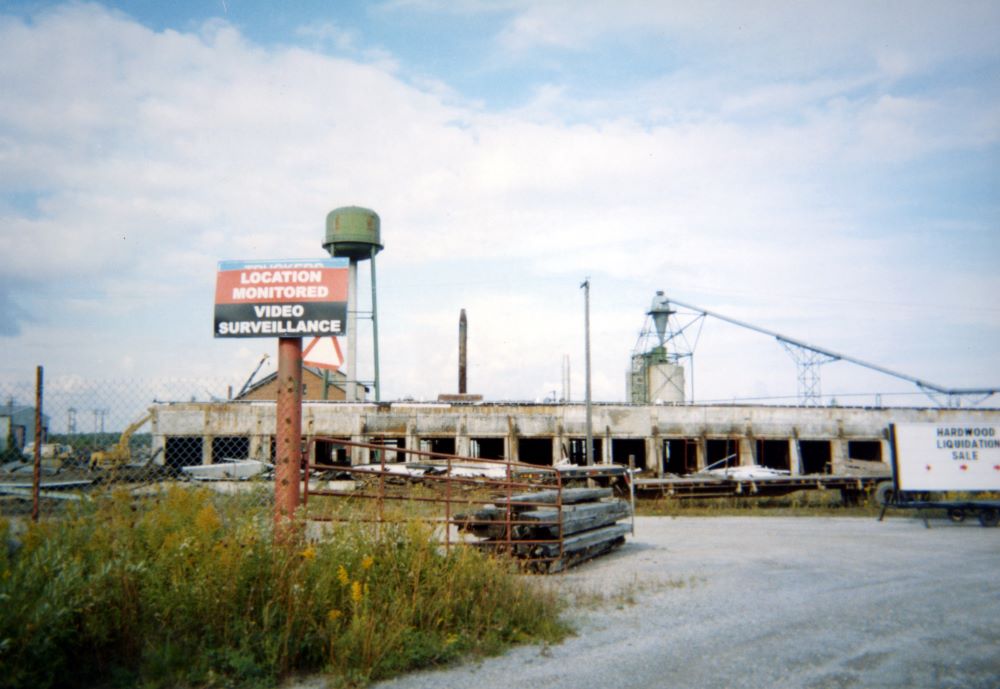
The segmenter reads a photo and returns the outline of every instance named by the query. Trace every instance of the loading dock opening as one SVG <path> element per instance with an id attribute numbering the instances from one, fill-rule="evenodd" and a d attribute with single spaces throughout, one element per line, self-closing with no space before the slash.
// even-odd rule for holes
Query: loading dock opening
<path id="1" fill-rule="evenodd" d="M 249 458 L 250 454 L 250 441 L 248 436 L 221 436 L 212 439 L 212 462 L 219 462 L 233 460 L 244 460 Z"/>
<path id="2" fill-rule="evenodd" d="M 783 470 L 790 470 L 790 450 L 788 440 L 786 439 L 777 440 L 757 439 L 755 443 L 756 458 L 759 465 L 774 469 Z"/>
<path id="3" fill-rule="evenodd" d="M 663 440 L 663 463 L 662 472 L 682 476 L 697 471 L 697 454 L 698 440 L 685 438 L 676 438 Z"/>
<path id="4" fill-rule="evenodd" d="M 520 462 L 542 466 L 552 466 L 552 458 L 553 438 L 522 438 L 517 439 L 518 447 L 518 458 Z"/>
<path id="5" fill-rule="evenodd" d="M 336 466 L 351 466 L 351 461 L 350 454 L 347 448 L 330 440 L 316 440 L 316 454 L 315 461 Z M 345 442 L 350 438 L 342 438 Z"/>
<path id="6" fill-rule="evenodd" d="M 882 462 L 882 443 L 877 440 L 853 440 L 848 442 L 848 458 L 857 460 L 877 462 Z"/>
<path id="7" fill-rule="evenodd" d="M 740 464 L 739 451 L 739 440 L 732 438 L 724 439 L 706 439 L 706 468 L 709 467 L 716 469 L 731 467 L 735 467 Z"/>
<path id="8" fill-rule="evenodd" d="M 586 438 L 569 438 L 568 458 L 571 464 L 578 465 L 586 465 Z M 602 463 L 603 441 L 601 438 L 593 437 L 592 454 L 593 462 L 596 464 Z"/>
<path id="9" fill-rule="evenodd" d="M 453 437 L 435 437 L 433 438 L 422 438 L 420 442 L 421 450 L 437 453 L 452 455 L 456 454 L 456 439 Z"/>
<path id="10" fill-rule="evenodd" d="M 627 466 L 629 465 L 629 457 L 633 456 L 634 466 L 641 469 L 645 466 L 646 454 L 645 439 L 611 439 L 611 463 Z"/>
<path id="11" fill-rule="evenodd" d="M 801 470 L 803 474 L 829 474 L 832 470 L 832 452 L 830 440 L 798 440 L 801 463 Z"/>
<path id="12" fill-rule="evenodd" d="M 471 438 L 471 456 L 484 459 L 504 459 L 505 451 L 505 446 L 504 438 L 488 438 L 478 437 L 476 438 Z"/>
<path id="13" fill-rule="evenodd" d="M 204 439 L 200 436 L 167 436 L 165 440 L 164 455 L 164 461 L 167 466 L 175 468 L 202 464 L 203 458 L 202 451 Z"/>
<path id="14" fill-rule="evenodd" d="M 384 461 L 390 463 L 406 461 L 406 453 L 401 451 L 406 449 L 405 438 L 399 437 L 382 437 L 380 438 L 373 438 L 370 442 L 375 445 L 379 445 L 386 448 L 384 452 Z M 371 462 L 376 463 L 382 461 L 383 457 L 379 456 L 379 451 L 371 451 Z"/>

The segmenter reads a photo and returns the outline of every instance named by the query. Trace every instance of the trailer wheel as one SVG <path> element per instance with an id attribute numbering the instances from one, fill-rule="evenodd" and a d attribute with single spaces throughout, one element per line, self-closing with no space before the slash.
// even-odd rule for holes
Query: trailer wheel
<path id="1" fill-rule="evenodd" d="M 979 520 L 981 525 L 985 527 L 993 527 L 997 525 L 1000 520 L 1000 510 L 993 508 L 982 508 L 979 513 Z"/>
<path id="2" fill-rule="evenodd" d="M 947 511 L 947 515 L 949 519 L 953 522 L 959 523 L 963 522 L 966 518 L 966 514 L 964 509 L 960 508 L 949 508 Z"/>
<path id="3" fill-rule="evenodd" d="M 893 503 L 895 498 L 892 482 L 885 481 L 880 483 L 876 486 L 875 495 L 876 502 L 880 505 L 883 506 Z"/>

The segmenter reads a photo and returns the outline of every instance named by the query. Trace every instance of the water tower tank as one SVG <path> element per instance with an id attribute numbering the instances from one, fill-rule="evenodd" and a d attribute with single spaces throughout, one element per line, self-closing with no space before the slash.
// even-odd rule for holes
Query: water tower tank
<path id="1" fill-rule="evenodd" d="M 380 238 L 380 218 L 374 211 L 365 208 L 350 206 L 335 209 L 327 215 L 325 239 L 322 246 L 333 256 L 362 260 L 369 258 L 383 249 Z"/>

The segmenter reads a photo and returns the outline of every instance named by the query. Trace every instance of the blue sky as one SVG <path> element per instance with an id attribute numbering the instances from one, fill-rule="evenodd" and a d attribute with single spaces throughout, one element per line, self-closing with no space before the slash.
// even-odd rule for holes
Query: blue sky
<path id="1" fill-rule="evenodd" d="M 4 3 L 0 14 L 0 380 L 26 380 L 39 362 L 54 377 L 245 376 L 276 343 L 266 340 L 221 341 L 211 338 L 213 284 L 217 260 L 319 256 L 325 213 L 342 205 L 364 205 L 380 213 L 385 250 L 378 258 L 384 397 L 432 398 L 455 387 L 457 312 L 465 307 L 470 323 L 470 388 L 493 399 L 539 399 L 561 389 L 562 356 L 572 359 L 574 398 L 583 393 L 582 279 L 591 277 L 595 397 L 624 400 L 627 362 L 654 291 L 947 386 L 1000 386 L 1000 46 L 1000 5 L 994 2 L 639 2 L 488 0 L 278 3 L 211 0 L 206 2 Z M 696 399 L 795 396 L 795 365 L 774 341 L 712 322 L 699 342 Z M 837 363 L 823 369 L 824 393 L 913 392 L 912 387 Z"/>

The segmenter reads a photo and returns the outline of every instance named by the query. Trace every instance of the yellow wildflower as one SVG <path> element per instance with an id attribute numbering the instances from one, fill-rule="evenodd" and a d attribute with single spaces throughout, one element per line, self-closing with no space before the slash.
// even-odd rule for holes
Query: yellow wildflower
<path id="1" fill-rule="evenodd" d="M 359 603 L 363 597 L 362 586 L 360 581 L 353 581 L 351 588 L 351 598 L 355 603 Z"/>
<path id="2" fill-rule="evenodd" d="M 338 568 L 338 579 L 342 585 L 347 586 L 350 582 L 350 578 L 346 570 L 342 564 Z"/>
<path id="3" fill-rule="evenodd" d="M 213 533 L 221 527 L 221 519 L 213 506 L 209 505 L 205 505 L 197 514 L 195 518 L 195 525 L 198 531 L 202 532 Z"/>
<path id="4" fill-rule="evenodd" d="M 370 555 L 366 555 L 362 560 L 361 565 L 364 570 L 368 570 L 373 566 L 374 562 L 374 558 Z"/>
<path id="5" fill-rule="evenodd" d="M 315 548 L 311 545 L 309 545 L 300 553 L 301 557 L 306 560 L 314 560 L 316 557 L 316 552 Z"/>
<path id="6" fill-rule="evenodd" d="M 328 620 L 332 622 L 340 618 L 343 614 L 341 610 L 333 608 L 329 610 L 327 614 Z"/>

